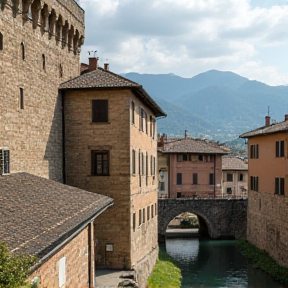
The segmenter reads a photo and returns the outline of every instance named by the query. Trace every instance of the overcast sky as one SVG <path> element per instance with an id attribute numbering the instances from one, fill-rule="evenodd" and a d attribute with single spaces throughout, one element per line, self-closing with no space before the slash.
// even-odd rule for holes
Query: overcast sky
<path id="1" fill-rule="evenodd" d="M 126 0 L 80 0 L 80 5 L 85 11 L 86 24 L 85 41 L 81 54 L 81 62 L 88 63 L 88 51 L 97 51 L 100 67 L 108 58 L 111 72 L 120 73 L 135 72 L 153 74 L 172 73 L 180 76 L 189 78 L 212 69 L 224 71 L 231 71 L 245 77 L 272 85 L 288 85 L 288 0 Z"/>

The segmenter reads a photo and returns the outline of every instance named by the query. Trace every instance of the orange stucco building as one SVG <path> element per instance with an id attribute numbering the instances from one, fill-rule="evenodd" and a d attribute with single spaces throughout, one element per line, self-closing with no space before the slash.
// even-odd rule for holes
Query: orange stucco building
<path id="1" fill-rule="evenodd" d="M 174 139 L 167 139 L 162 136 L 158 142 L 158 168 L 160 177 L 159 178 L 159 190 L 158 194 L 160 198 L 202 197 L 217 197 L 221 196 L 222 162 L 222 156 L 228 153 L 221 147 L 217 143 L 207 142 L 203 140 L 190 138 L 189 137 Z"/>
<path id="2" fill-rule="evenodd" d="M 287 208 L 288 202 L 287 197 L 288 193 L 287 189 L 288 177 L 288 151 L 287 147 L 288 139 L 288 115 L 285 115 L 285 119 L 283 122 L 270 124 L 270 117 L 266 115 L 265 125 L 255 130 L 240 135 L 240 137 L 248 139 L 248 169 L 249 173 L 248 194 L 249 203 L 248 210 L 248 215 L 247 240 L 260 248 L 265 250 L 277 261 L 282 265 L 288 266 L 288 236 L 286 232 L 288 227 L 288 212 Z"/>

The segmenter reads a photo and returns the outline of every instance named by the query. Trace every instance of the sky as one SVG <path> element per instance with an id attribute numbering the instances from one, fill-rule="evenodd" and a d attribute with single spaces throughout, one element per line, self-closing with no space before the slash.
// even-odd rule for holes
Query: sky
<path id="1" fill-rule="evenodd" d="M 257 80 L 270 85 L 288 85 L 288 0 L 78 0 L 79 4 L 85 11 L 85 40 L 81 53 L 81 62 L 88 63 L 89 51 L 95 51 L 101 67 L 107 61 L 112 72 L 119 73 L 137 72 L 144 74 L 173 74 L 188 78 L 209 70 L 232 71 L 251 80 Z"/>

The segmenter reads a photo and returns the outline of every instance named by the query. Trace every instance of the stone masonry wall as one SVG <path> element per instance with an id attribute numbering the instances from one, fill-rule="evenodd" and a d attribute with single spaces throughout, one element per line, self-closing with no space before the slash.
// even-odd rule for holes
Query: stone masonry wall
<path id="1" fill-rule="evenodd" d="M 159 212 L 158 217 L 158 230 L 160 235 L 164 235 L 168 225 L 171 220 L 178 215 L 185 212 L 189 212 L 201 217 L 205 222 L 207 224 L 209 236 L 216 239 L 223 237 L 234 237 L 237 239 L 242 238 L 246 238 L 247 212 L 247 200 L 239 199 L 240 200 L 217 199 L 189 200 L 191 199 L 159 199 L 158 202 L 159 207 L 158 208 Z"/>
<path id="2" fill-rule="evenodd" d="M 12 2 L 8 1 L 3 10 L 0 10 L 0 32 L 3 38 L 3 48 L 0 53 L 0 149 L 10 149 L 10 169 L 11 173 L 23 171 L 54 180 L 62 181 L 62 121 L 61 98 L 58 94 L 58 87 L 60 83 L 78 75 L 80 70 L 79 57 L 79 51 L 84 39 L 84 12 L 75 1 L 60 0 L 31 1 L 32 11 L 37 10 L 32 15 L 28 14 L 28 6 L 24 7 L 28 1 L 24 0 L 17 8 L 14 16 Z M 55 25 L 47 19 L 50 11 L 55 17 Z M 20 108 L 20 88 L 23 92 L 24 107 Z M 59 35 L 57 31 L 56 25 L 59 29 Z M 65 36 L 66 31 L 70 36 Z"/>
<path id="3" fill-rule="evenodd" d="M 269 193 L 264 192 L 258 193 L 260 192 L 249 191 L 248 227 L 247 234 L 247 240 L 261 249 L 265 250 L 281 265 L 288 266 L 288 199 L 283 196 L 275 196 Z"/>
<path id="4" fill-rule="evenodd" d="M 88 264 L 88 228 L 85 228 L 81 233 L 70 242 L 56 254 L 53 256 L 46 262 L 36 271 L 28 278 L 32 281 L 35 277 L 39 277 L 40 281 L 38 288 L 52 288 L 59 287 L 59 273 L 58 262 L 62 257 L 66 257 L 66 278 L 65 285 L 61 288 L 88 288 L 89 275 L 88 273 L 89 269 Z"/>
<path id="5" fill-rule="evenodd" d="M 156 164 L 156 148 L 157 142 L 147 133 L 139 130 L 139 107 L 142 105 L 149 116 L 153 114 L 148 108 L 141 104 L 138 98 L 128 89 L 126 90 L 98 90 L 65 91 L 65 122 L 70 124 L 66 126 L 65 140 L 66 154 L 69 159 L 66 166 L 67 184 L 79 187 L 86 190 L 107 195 L 114 199 L 114 205 L 95 220 L 95 239 L 97 243 L 96 260 L 96 266 L 120 269 L 133 269 L 137 270 L 138 264 L 146 261 L 150 262 L 148 271 L 152 270 L 156 258 L 150 256 L 158 249 L 157 234 L 157 178 L 151 174 L 151 156 L 155 157 Z M 109 162 L 110 171 L 109 176 L 91 176 L 91 150 L 109 150 Z M 91 117 L 92 113 L 91 103 L 92 99 L 108 99 L 108 123 L 92 123 Z M 146 163 L 145 170 L 141 176 L 141 188 L 139 184 L 139 149 L 144 156 L 148 155 L 148 174 L 146 178 Z M 132 174 L 132 150 L 136 150 L 136 173 Z M 135 105 L 135 124 L 131 124 L 131 100 Z M 106 251 L 106 244 L 113 244 L 113 251 Z M 139 225 L 139 210 L 141 214 L 141 222 Z"/>

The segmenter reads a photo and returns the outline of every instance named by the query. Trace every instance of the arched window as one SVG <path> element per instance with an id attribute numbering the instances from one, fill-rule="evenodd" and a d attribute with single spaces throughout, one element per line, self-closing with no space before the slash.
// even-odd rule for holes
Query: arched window
<path id="1" fill-rule="evenodd" d="M 3 50 L 3 35 L 0 31 L 0 50 Z"/>
<path id="2" fill-rule="evenodd" d="M 46 67 L 46 59 L 45 54 L 42 54 L 42 67 L 44 71 Z"/>
<path id="3" fill-rule="evenodd" d="M 25 47 L 23 42 L 21 42 L 20 46 L 21 44 L 21 47 L 22 59 L 25 60 Z"/>

